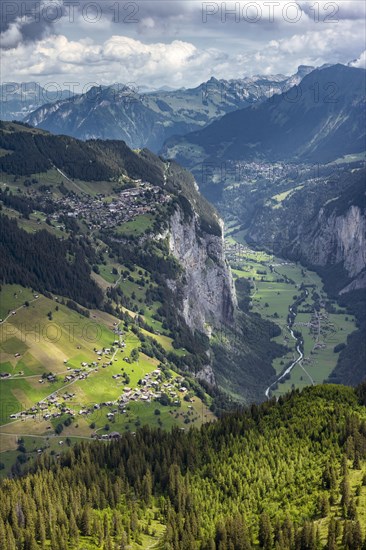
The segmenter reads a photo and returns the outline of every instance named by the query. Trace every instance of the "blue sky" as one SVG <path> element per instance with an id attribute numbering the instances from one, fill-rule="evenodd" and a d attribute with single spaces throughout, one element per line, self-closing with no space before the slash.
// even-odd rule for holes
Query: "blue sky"
<path id="1" fill-rule="evenodd" d="M 265 0 L 234 2 L 206 2 L 195 0 L 124 1 L 118 0 L 1 0 L 2 82 L 36 81 L 42 84 L 54 83 L 68 89 L 70 81 L 78 92 L 92 83 L 107 84 L 122 82 L 157 88 L 161 86 L 186 87 L 194 86 L 214 75 L 218 78 L 237 78 L 258 74 L 293 74 L 299 64 L 318 65 L 325 63 L 346 63 L 353 60 L 356 66 L 365 66 L 365 4 L 362 0 L 336 1 L 311 1 Z"/>

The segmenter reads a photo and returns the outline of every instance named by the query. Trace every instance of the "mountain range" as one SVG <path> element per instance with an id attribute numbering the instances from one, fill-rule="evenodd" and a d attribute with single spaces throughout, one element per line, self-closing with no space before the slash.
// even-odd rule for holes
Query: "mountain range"
<path id="1" fill-rule="evenodd" d="M 26 116 L 24 120 L 34 126 L 39 127 L 57 134 L 65 134 L 81 139 L 123 139 L 131 148 L 140 148 L 147 147 L 157 153 L 169 137 L 176 135 L 183 135 L 202 127 L 230 112 L 263 101 L 274 94 L 284 91 L 299 83 L 304 76 L 313 70 L 313 67 L 300 66 L 296 74 L 289 77 L 283 75 L 267 76 L 257 76 L 234 80 L 218 80 L 213 77 L 195 88 L 152 92 L 140 94 L 137 89 L 119 84 L 91 88 L 87 93 L 42 106 L 34 112 Z"/>
<path id="2" fill-rule="evenodd" d="M 225 257 L 221 221 L 213 207 L 199 193 L 192 175 L 174 162 L 165 162 L 146 149 L 134 152 L 124 142 L 109 140 L 82 141 L 66 136 L 56 136 L 23 124 L 2 122 L 0 126 L 0 172 L 7 181 L 9 189 L 1 194 L 3 209 L 2 255 L 5 259 L 1 276 L 4 283 L 30 285 L 39 291 L 57 293 L 88 308 L 96 307 L 114 314 L 121 314 L 121 304 L 130 311 L 142 309 L 142 304 L 152 300 L 139 295 L 143 287 L 139 286 L 131 293 L 135 298 L 122 298 L 117 294 L 118 284 L 112 294 L 100 291 L 90 280 L 90 271 L 93 267 L 98 275 L 104 262 L 120 272 L 122 264 L 134 270 L 148 270 L 155 285 L 147 294 L 154 296 L 154 316 L 150 323 L 162 323 L 163 334 L 173 337 L 175 347 L 187 350 L 182 365 L 194 372 L 204 369 L 212 377 L 217 370 L 222 386 L 230 386 L 239 400 L 249 401 L 260 398 L 268 380 L 274 374 L 270 359 L 281 354 L 284 348 L 270 338 L 281 330 L 270 322 L 238 309 L 233 279 Z M 54 250 L 48 259 L 46 250 L 34 243 L 26 248 L 37 248 L 33 258 L 21 252 L 19 231 L 9 226 L 5 218 L 13 215 L 28 218 L 36 209 L 44 214 L 52 212 L 53 223 L 41 223 L 39 228 L 53 235 L 60 223 L 64 231 L 56 233 L 62 242 L 66 232 L 90 252 L 86 256 L 72 247 L 72 254 L 81 254 L 79 278 L 75 266 L 61 275 L 65 252 L 60 245 L 60 258 Z M 225 341 L 213 339 L 215 350 L 209 339 L 211 333 L 225 330 Z M 224 352 L 235 356 L 235 366 L 220 359 Z M 147 194 L 151 202 L 146 198 L 144 188 L 147 184 L 155 189 Z M 111 251 L 105 257 L 96 252 L 102 248 Z M 137 194 L 136 204 L 132 210 L 128 205 Z M 105 291 L 105 280 L 98 279 L 100 288 Z M 39 271 L 34 264 L 48 266 Z M 57 265 L 58 277 L 53 271 L 52 265 Z M 137 224 L 136 233 L 128 229 Z M 5 238 L 8 231 L 12 233 L 12 239 Z M 154 193 L 161 198 L 153 202 Z M 55 242 L 47 247 L 55 250 Z M 240 338 L 245 332 L 249 340 Z"/>
<path id="3" fill-rule="evenodd" d="M 192 167 L 199 163 L 221 160 L 286 160 L 316 162 L 325 162 L 349 153 L 357 153 L 365 150 L 365 93 L 366 71 L 338 64 L 315 70 L 306 75 L 300 83 L 283 93 L 275 95 L 263 102 L 228 114 L 200 130 L 178 138 L 171 138 L 164 146 L 163 153 L 170 158 L 175 158 L 186 166 Z"/>
<path id="4" fill-rule="evenodd" d="M 40 86 L 37 82 L 24 82 L 22 83 L 8 82 L 0 85 L 0 120 L 16 120 L 21 121 L 28 115 L 41 106 L 45 104 L 53 103 L 59 100 L 63 100 L 68 99 L 74 95 L 70 90 L 63 89 L 54 83 L 44 87 Z"/>
<path id="5" fill-rule="evenodd" d="M 83 139 L 54 134 L 23 122 L 0 121 L 0 401 L 0 547 L 9 550 L 126 549 L 205 550 L 364 550 L 366 546 L 366 389 L 365 382 L 366 278 L 366 220 L 363 71 L 339 65 L 312 71 L 301 80 L 286 81 L 287 91 L 271 95 L 284 81 L 281 75 L 271 78 L 269 97 L 248 96 L 246 106 L 234 111 L 234 93 L 224 94 L 226 108 L 220 107 L 215 78 L 198 89 L 151 92 L 126 106 L 134 91 L 117 85 L 93 90 L 97 116 L 83 95 L 46 106 L 56 121 L 91 129 L 95 122 L 107 130 L 118 120 L 129 141 L 143 135 L 157 146 L 166 136 L 165 158 L 143 147 L 133 150 L 121 139 Z M 198 112 L 204 89 L 205 113 L 200 130 L 179 137 L 153 129 L 152 116 L 186 130 Z M 183 110 L 184 98 L 195 96 L 193 112 Z M 261 77 L 244 86 L 254 85 L 263 92 Z M 213 101 L 208 86 L 216 88 Z M 181 159 L 192 173 L 176 162 Z"/>

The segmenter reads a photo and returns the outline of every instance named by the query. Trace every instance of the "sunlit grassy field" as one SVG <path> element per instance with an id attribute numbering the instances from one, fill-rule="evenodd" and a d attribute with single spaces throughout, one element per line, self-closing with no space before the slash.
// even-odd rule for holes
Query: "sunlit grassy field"
<path id="1" fill-rule="evenodd" d="M 252 284 L 251 300 L 252 310 L 279 325 L 282 332 L 280 336 L 276 337 L 275 341 L 290 348 L 289 352 L 283 357 L 274 359 L 273 366 L 278 374 L 298 357 L 295 348 L 295 341 L 291 338 L 287 327 L 289 308 L 301 294 L 300 285 L 304 284 L 308 291 L 308 298 L 299 305 L 299 312 L 295 320 L 294 328 L 302 333 L 304 340 L 304 360 L 292 369 L 290 379 L 283 379 L 273 393 L 279 395 L 285 393 L 294 387 L 300 388 L 313 383 L 321 383 L 327 379 L 336 365 L 338 355 L 333 351 L 336 344 L 345 343 L 348 335 L 356 329 L 354 316 L 343 313 L 339 306 L 333 304 L 334 310 L 338 313 L 328 313 L 323 306 L 320 311 L 321 316 L 320 331 L 318 335 L 315 329 L 311 330 L 312 314 L 300 312 L 307 309 L 311 311 L 314 307 L 313 291 L 323 300 L 327 299 L 321 279 L 316 273 L 304 268 L 299 264 L 282 260 L 264 252 L 251 250 L 246 247 L 239 250 L 231 260 L 233 276 L 238 278 L 243 277 L 250 280 Z M 228 238 L 228 245 L 232 246 L 236 243 L 232 236 Z"/>
<path id="2" fill-rule="evenodd" d="M 91 309 L 89 319 L 61 304 L 61 297 L 58 302 L 18 285 L 3 285 L 0 292 L 1 315 L 3 320 L 0 326 L 0 372 L 9 373 L 11 377 L 0 379 L 0 460 L 6 467 L 0 471 L 0 476 L 6 476 L 17 455 L 16 448 L 18 438 L 25 436 L 25 445 L 31 460 L 37 453 L 37 449 L 45 446 L 48 451 L 58 449 L 58 441 L 68 438 L 72 441 L 83 437 L 90 438 L 94 432 L 109 433 L 104 428 L 109 422 L 111 431 L 132 431 L 145 424 L 168 429 L 175 425 L 187 429 L 192 425 L 200 425 L 215 418 L 196 396 L 191 403 L 184 401 L 184 394 L 179 395 L 180 407 L 164 406 L 157 402 L 131 402 L 127 414 L 118 413 L 113 421 L 107 419 L 107 413 L 116 407 L 103 407 L 86 416 L 80 415 L 79 411 L 88 407 L 93 408 L 94 404 L 108 401 L 115 402 L 123 392 L 126 385 L 122 378 L 112 378 L 118 374 L 127 374 L 129 379 L 128 386 L 137 389 L 139 380 L 157 368 L 158 361 L 141 353 L 135 362 L 126 362 L 132 351 L 140 347 L 140 340 L 131 330 L 123 335 L 124 347 L 103 355 L 103 359 L 98 361 L 96 350 L 113 347 L 116 336 L 112 329 L 121 322 L 111 314 Z M 61 436 L 54 435 L 56 426 L 68 417 L 44 419 L 41 411 L 33 418 L 14 419 L 9 416 L 27 409 L 60 390 L 60 396 L 69 391 L 74 395 L 66 404 L 78 413 L 70 426 L 65 426 Z M 186 350 L 174 350 L 171 338 L 163 334 L 153 334 L 142 328 L 142 334 L 153 338 L 168 351 L 184 355 Z M 120 281 L 125 294 L 135 292 L 144 299 L 144 289 L 139 289 L 135 279 L 140 276 L 136 270 L 133 282 Z M 63 380 L 71 369 L 80 369 L 90 373 L 86 379 Z M 152 319 L 157 303 L 148 310 L 146 319 L 157 331 L 161 323 Z M 84 363 L 97 362 L 97 367 L 85 369 L 80 365 Z M 55 381 L 42 380 L 42 376 L 51 373 L 56 377 Z M 131 312 L 131 321 L 136 313 Z M 172 378 L 177 375 L 171 370 Z"/>

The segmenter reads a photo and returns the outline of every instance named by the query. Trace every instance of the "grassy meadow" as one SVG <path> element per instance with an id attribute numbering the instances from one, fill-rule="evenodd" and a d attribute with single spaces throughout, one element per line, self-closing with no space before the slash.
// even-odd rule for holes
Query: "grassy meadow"
<path id="1" fill-rule="evenodd" d="M 285 393 L 294 388 L 301 388 L 310 384 L 319 384 L 327 379 L 336 365 L 338 356 L 334 351 L 335 346 L 346 342 L 348 335 L 356 329 L 354 317 L 342 311 L 334 301 L 330 311 L 326 306 L 329 300 L 323 288 L 321 278 L 314 272 L 298 264 L 283 260 L 265 252 L 252 250 L 243 244 L 239 249 L 233 235 L 227 239 L 228 253 L 234 278 L 245 278 L 251 282 L 251 310 L 281 326 L 281 334 L 273 340 L 288 347 L 289 351 L 284 357 L 274 359 L 273 365 L 278 375 L 298 356 L 295 350 L 295 341 L 291 338 L 287 325 L 289 308 L 301 294 L 300 284 L 308 290 L 308 296 L 298 307 L 298 311 L 293 328 L 301 332 L 304 342 L 304 359 L 293 368 L 289 379 L 284 379 L 272 393 L 277 396 Z M 319 310 L 320 322 L 314 318 L 314 310 L 316 303 Z"/>

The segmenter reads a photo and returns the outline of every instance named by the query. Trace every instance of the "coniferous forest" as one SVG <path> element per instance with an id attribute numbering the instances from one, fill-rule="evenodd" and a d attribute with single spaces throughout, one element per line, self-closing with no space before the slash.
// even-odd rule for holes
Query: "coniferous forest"
<path id="1" fill-rule="evenodd" d="M 0 277 L 3 283 L 17 283 L 29 286 L 43 292 L 56 292 L 77 300 L 82 304 L 88 307 L 94 307 L 100 305 L 103 300 L 102 292 L 90 278 L 90 268 L 87 262 L 92 262 L 95 256 L 95 252 L 84 239 L 66 239 L 61 241 L 45 230 L 30 234 L 17 226 L 17 222 L 3 215 L 0 215 L 0 249 L 2 260 L 0 271 Z"/>
<path id="2" fill-rule="evenodd" d="M 224 26 L 228 14 L 237 24 L 243 12 L 232 14 L 223 1 L 217 27 L 231 29 L 217 41 L 213 27 L 197 24 L 218 14 L 216 3 L 203 2 L 185 38 L 181 28 L 193 14 L 192 2 L 161 3 L 154 20 L 155 2 L 141 2 L 141 23 L 125 37 L 108 22 L 97 40 L 87 31 L 83 1 L 71 35 L 70 24 L 33 26 L 30 16 L 37 2 L 12 0 L 13 5 L 24 4 L 26 17 L 14 12 L 1 28 L 5 68 L 15 81 L 28 76 L 103 78 L 94 99 L 83 93 L 42 106 L 32 114 L 29 94 L 10 109 L 20 120 L 0 122 L 0 550 L 366 550 L 366 227 L 364 99 L 365 81 L 364 54 L 356 50 L 356 37 L 364 48 L 364 13 L 357 15 L 357 2 L 339 2 L 339 21 L 326 12 L 335 2 L 316 2 L 306 10 L 303 28 L 293 35 L 286 4 L 263 2 L 281 7 L 281 18 L 273 16 L 273 36 L 260 36 L 270 25 L 262 24 L 240 45 L 238 26 Z M 145 94 L 124 86 L 129 98 L 117 88 L 128 77 L 141 79 Z M 337 31 L 320 34 L 320 19 L 337 22 Z M 7 82 L 0 101 L 14 89 L 14 82 Z M 62 18 L 70 7 L 56 1 Z M 136 2 L 124 2 L 123 11 L 138 6 Z M 281 74 L 302 61 L 296 73 Z M 292 11 L 307 2 L 289 2 Z M 253 60 L 258 71 L 246 74 Z M 174 27 L 171 44 L 166 32 Z"/>
<path id="3" fill-rule="evenodd" d="M 1 482 L 0 544 L 3 550 L 49 548 L 56 550 L 91 548 L 126 549 L 139 542 L 144 533 L 152 533 L 157 524 L 163 526 L 160 542 L 156 548 L 167 550 L 243 550 L 257 548 L 284 550 L 333 550 L 338 549 L 361 550 L 366 548 L 365 517 L 366 453 L 366 384 L 355 390 L 341 386 L 326 385 L 293 392 L 287 396 L 229 414 L 216 422 L 188 432 L 176 429 L 170 433 L 145 427 L 133 434 L 126 434 L 116 441 L 77 444 L 59 455 L 42 455 L 26 474 Z"/>

